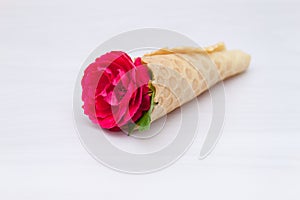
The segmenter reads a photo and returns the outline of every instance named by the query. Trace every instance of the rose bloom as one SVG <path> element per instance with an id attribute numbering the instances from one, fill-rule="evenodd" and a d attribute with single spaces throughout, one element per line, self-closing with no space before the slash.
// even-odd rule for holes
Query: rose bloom
<path id="1" fill-rule="evenodd" d="M 138 121 L 143 114 L 150 109 L 150 100 L 148 83 L 150 79 L 150 75 L 146 66 L 142 65 L 141 58 L 137 58 L 134 63 L 126 53 L 119 51 L 113 51 L 101 56 L 88 66 L 84 72 L 84 75 L 81 82 L 82 88 L 82 95 L 84 114 L 88 115 L 91 121 L 99 125 L 103 128 L 113 131 L 119 131 L 122 126 Z"/>

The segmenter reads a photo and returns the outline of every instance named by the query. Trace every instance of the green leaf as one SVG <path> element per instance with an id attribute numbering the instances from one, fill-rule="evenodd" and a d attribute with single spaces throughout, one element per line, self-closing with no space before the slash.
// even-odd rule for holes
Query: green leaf
<path id="1" fill-rule="evenodd" d="M 149 86 L 150 91 L 151 95 L 150 108 L 147 112 L 146 111 L 143 115 L 136 123 L 137 124 L 129 124 L 128 127 L 128 135 L 130 135 L 138 126 L 138 130 L 141 131 L 148 130 L 150 129 L 151 119 L 151 114 L 153 110 L 154 106 L 156 103 L 154 102 L 155 92 L 155 88 L 150 81 Z"/>
<path id="2" fill-rule="evenodd" d="M 149 130 L 150 128 L 151 119 L 149 111 L 147 111 L 138 122 L 137 125 L 139 126 L 138 130 L 140 131 Z"/>
<path id="3" fill-rule="evenodd" d="M 150 97 L 151 99 L 150 108 L 140 119 L 136 124 L 139 126 L 139 131 L 149 130 L 150 129 L 151 119 L 151 114 L 153 110 L 155 104 L 154 100 L 155 94 L 155 88 L 151 83 L 150 81 L 149 86 L 149 88 L 151 92 L 151 97 Z"/>

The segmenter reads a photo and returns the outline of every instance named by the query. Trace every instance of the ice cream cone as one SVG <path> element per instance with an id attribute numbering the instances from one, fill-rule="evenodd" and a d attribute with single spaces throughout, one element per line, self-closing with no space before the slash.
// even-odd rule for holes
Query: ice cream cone
<path id="1" fill-rule="evenodd" d="M 145 55 L 142 57 L 142 61 L 149 68 L 152 73 L 152 78 L 151 83 L 156 90 L 154 100 L 157 104 L 155 105 L 151 114 L 151 120 L 152 122 L 177 108 L 196 97 L 218 82 L 242 72 L 248 68 L 250 61 L 250 56 L 247 54 L 239 50 L 227 50 L 222 42 L 202 49 L 200 48 L 196 48 L 186 47 L 169 49 L 165 48 Z"/>

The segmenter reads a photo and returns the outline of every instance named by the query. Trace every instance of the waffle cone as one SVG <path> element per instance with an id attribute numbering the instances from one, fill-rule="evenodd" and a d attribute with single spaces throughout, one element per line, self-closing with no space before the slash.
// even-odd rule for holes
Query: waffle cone
<path id="1" fill-rule="evenodd" d="M 154 101 L 156 104 L 151 114 L 151 121 L 158 119 L 196 97 L 218 82 L 227 78 L 243 72 L 248 68 L 250 61 L 250 56 L 247 54 L 239 50 L 226 50 L 224 43 L 218 43 L 218 44 L 201 49 L 202 48 L 195 48 L 187 47 L 168 49 L 167 48 L 158 50 L 149 54 L 144 55 L 142 58 L 143 63 L 147 64 L 152 73 L 152 84 L 155 88 L 156 91 Z"/>

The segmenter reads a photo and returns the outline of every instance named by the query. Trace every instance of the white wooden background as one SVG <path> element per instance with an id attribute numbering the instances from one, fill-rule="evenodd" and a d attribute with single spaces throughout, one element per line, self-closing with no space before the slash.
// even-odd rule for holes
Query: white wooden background
<path id="1" fill-rule="evenodd" d="M 299 46 L 300 4 L 296 1 L 261 1 L 257 0 L 205 1 L 163 1 L 159 0 L 147 1 L 86 1 L 56 0 L 50 1 L 28 0 L 0 0 L 0 176 L 0 200 L 37 199 L 107 199 L 214 199 L 278 199 L 295 200 L 300 198 L 300 127 L 299 60 L 300 50 Z M 224 133 L 215 150 L 208 158 L 202 161 L 197 160 L 199 149 L 199 142 L 195 142 L 191 148 L 180 160 L 170 167 L 157 173 L 145 175 L 131 175 L 119 173 L 109 169 L 96 162 L 82 147 L 74 129 L 72 113 L 72 93 L 77 74 L 84 60 L 95 47 L 112 36 L 121 32 L 144 27 L 159 27 L 178 31 L 197 41 L 201 46 L 224 40 L 229 48 L 241 48 L 252 55 L 252 62 L 248 72 L 225 83 L 227 106 Z M 208 103 L 210 99 L 203 96 L 203 104 Z"/>

